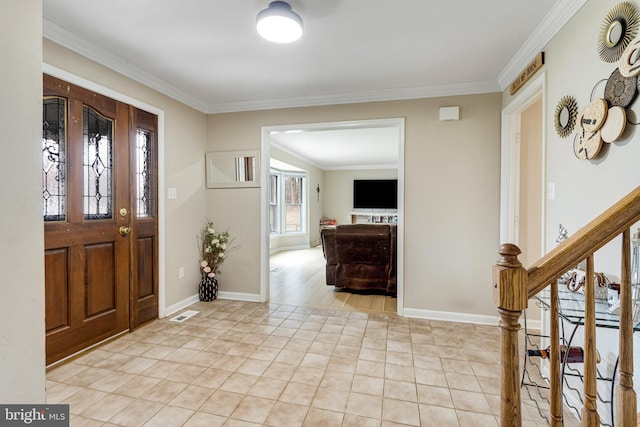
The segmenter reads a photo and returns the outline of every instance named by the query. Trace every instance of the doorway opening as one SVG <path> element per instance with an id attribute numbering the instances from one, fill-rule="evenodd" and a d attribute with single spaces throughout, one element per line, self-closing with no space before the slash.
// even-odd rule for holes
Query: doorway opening
<path id="1" fill-rule="evenodd" d="M 545 73 L 531 80 L 531 81 L 502 112 L 501 173 L 501 196 L 500 241 L 517 244 L 523 251 L 522 260 L 525 267 L 542 256 L 546 251 L 545 239 L 546 221 L 546 171 L 545 167 L 546 149 L 545 139 L 546 129 L 544 117 L 545 105 Z M 530 328 L 541 329 L 541 314 L 539 310 L 527 310 L 527 321 Z M 529 307 L 537 307 L 534 303 Z"/>
<path id="2" fill-rule="evenodd" d="M 270 216 L 271 172 L 271 159 L 277 156 L 279 161 L 307 171 L 306 193 L 309 205 L 302 240 L 292 245 L 308 249 L 308 259 L 315 259 L 316 265 L 321 263 L 320 270 L 311 280 L 322 282 L 324 289 L 329 288 L 333 293 L 333 287 L 324 284 L 324 262 L 320 238 L 320 220 L 333 217 L 339 225 L 350 222 L 349 214 L 352 210 L 352 180 L 359 174 L 392 174 L 398 181 L 397 237 L 398 249 L 397 295 L 396 304 L 398 314 L 402 315 L 403 299 L 403 274 L 404 200 L 403 196 L 404 182 L 404 118 L 382 119 L 262 127 L 261 186 L 261 301 L 271 301 L 270 277 L 272 273 L 270 259 L 273 252 Z M 365 157 L 364 153 L 380 154 L 379 150 L 391 150 L 393 161 L 389 154 L 381 153 L 386 160 L 376 164 L 358 161 Z M 376 133 L 385 133 L 393 135 L 386 147 L 373 145 Z M 341 154 L 332 164 L 328 154 L 335 154 L 339 151 L 331 142 L 341 141 L 346 134 L 351 142 L 337 143 Z M 368 150 L 357 144 L 353 135 L 370 137 Z M 345 180 L 339 192 L 330 190 L 340 178 Z M 317 151 L 313 149 L 313 140 L 320 140 Z"/>

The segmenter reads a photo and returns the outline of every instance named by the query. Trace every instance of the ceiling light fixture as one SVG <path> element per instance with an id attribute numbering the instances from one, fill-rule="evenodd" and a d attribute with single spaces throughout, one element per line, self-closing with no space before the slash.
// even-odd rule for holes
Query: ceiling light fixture
<path id="1" fill-rule="evenodd" d="M 300 16 L 293 11 L 288 3 L 283 1 L 272 1 L 266 9 L 262 10 L 257 16 L 257 32 L 264 38 L 270 41 L 278 43 L 290 43 L 299 39 L 302 34 L 302 20 Z"/>

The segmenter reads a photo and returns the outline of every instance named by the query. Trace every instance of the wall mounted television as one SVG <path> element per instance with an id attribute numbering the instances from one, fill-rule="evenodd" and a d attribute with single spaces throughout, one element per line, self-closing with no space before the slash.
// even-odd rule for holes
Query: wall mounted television
<path id="1" fill-rule="evenodd" d="M 354 209 L 397 209 L 397 179 L 382 179 L 378 180 L 353 180 L 353 205 Z"/>

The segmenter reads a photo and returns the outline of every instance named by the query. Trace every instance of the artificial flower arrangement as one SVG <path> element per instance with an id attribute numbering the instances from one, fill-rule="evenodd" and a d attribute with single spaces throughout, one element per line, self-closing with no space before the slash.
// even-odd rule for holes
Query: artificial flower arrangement
<path id="1" fill-rule="evenodd" d="M 208 222 L 201 232 L 200 239 L 202 261 L 201 262 L 201 271 L 203 277 L 215 278 L 216 274 L 219 273 L 219 266 L 225 261 L 227 256 L 232 250 L 237 249 L 232 244 L 233 240 L 227 231 L 223 232 L 216 232 L 212 222 Z"/>

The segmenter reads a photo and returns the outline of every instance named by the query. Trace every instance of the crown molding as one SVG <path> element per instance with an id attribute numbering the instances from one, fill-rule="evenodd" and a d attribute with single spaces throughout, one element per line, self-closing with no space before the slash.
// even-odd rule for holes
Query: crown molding
<path id="1" fill-rule="evenodd" d="M 351 165 L 347 165 L 336 167 L 332 166 L 323 168 L 324 171 L 331 171 L 354 170 L 379 170 L 394 169 L 398 169 L 398 164 L 397 163 L 393 164 L 366 164 L 362 165 L 358 164 Z"/>
<path id="2" fill-rule="evenodd" d="M 143 70 L 131 63 L 125 58 L 110 51 L 100 47 L 76 35 L 59 25 L 44 17 L 42 18 L 43 28 L 43 37 L 49 40 L 75 52 L 97 63 L 113 70 L 125 76 L 204 113 L 206 113 L 207 108 L 206 104 L 189 95 L 183 91 L 169 84 L 155 76 Z"/>
<path id="3" fill-rule="evenodd" d="M 518 76 L 537 54 L 542 51 L 551 40 L 588 0 L 559 0 L 553 7 L 541 23 L 537 26 L 535 30 L 500 74 L 498 77 L 498 81 L 501 91 L 504 91 Z"/>
<path id="4" fill-rule="evenodd" d="M 306 156 L 300 154 L 291 150 L 287 147 L 282 145 L 276 141 L 271 141 L 270 144 L 277 149 L 290 155 L 319 169 L 323 169 L 323 167 L 314 160 Z"/>
<path id="5" fill-rule="evenodd" d="M 313 96 L 234 102 L 211 104 L 206 112 L 209 114 L 287 108 L 295 108 L 315 106 L 359 103 L 370 102 L 391 101 L 461 95 L 492 93 L 501 91 L 497 81 L 488 81 L 486 82 L 479 82 L 461 83 L 449 85 L 441 85 L 401 88 L 364 91 L 359 91 Z"/>

